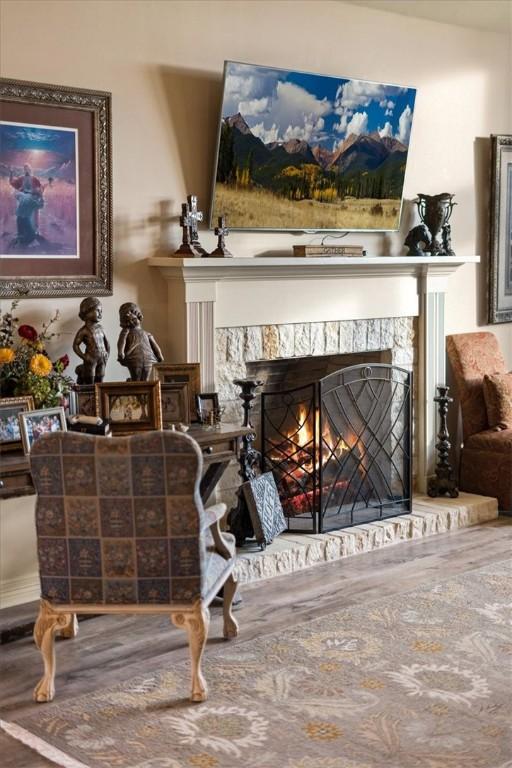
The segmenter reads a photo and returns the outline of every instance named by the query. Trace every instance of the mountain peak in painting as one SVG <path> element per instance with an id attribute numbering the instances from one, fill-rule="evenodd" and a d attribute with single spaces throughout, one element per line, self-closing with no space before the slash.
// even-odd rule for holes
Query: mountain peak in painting
<path id="1" fill-rule="evenodd" d="M 247 134 L 252 133 L 251 130 L 242 116 L 239 112 L 231 117 L 226 117 L 226 124 L 231 128 L 235 128 L 243 134 Z"/>
<path id="2" fill-rule="evenodd" d="M 391 230 L 398 227 L 415 97 L 415 89 L 341 78 L 329 77 L 228 62 L 226 66 L 222 115 L 212 213 L 212 221 L 219 215 L 225 215 L 231 228 L 259 229 Z"/>

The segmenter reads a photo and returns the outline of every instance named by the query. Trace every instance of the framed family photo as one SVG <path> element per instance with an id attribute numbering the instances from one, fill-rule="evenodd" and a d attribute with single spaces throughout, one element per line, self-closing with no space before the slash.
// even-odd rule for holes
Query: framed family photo
<path id="1" fill-rule="evenodd" d="M 489 323 L 512 322 L 512 135 L 492 135 L 491 140 L 491 187 L 489 259 Z"/>
<path id="2" fill-rule="evenodd" d="M 96 390 L 94 384 L 89 384 L 85 385 L 76 385 L 70 393 L 70 409 L 71 415 L 96 416 Z"/>
<path id="3" fill-rule="evenodd" d="M 109 93 L 0 78 L 0 298 L 112 295 L 111 117 L 111 97 Z"/>
<path id="4" fill-rule="evenodd" d="M 32 396 L 20 396 L 9 398 L 0 398 L 0 451 L 16 450 L 22 447 L 20 427 L 18 417 L 20 413 L 34 410 L 34 402 Z"/>
<path id="5" fill-rule="evenodd" d="M 202 424 L 211 424 L 215 423 L 215 420 L 220 414 L 218 393 L 214 392 L 212 393 L 200 393 L 196 395 L 196 410 L 198 421 Z"/>
<path id="6" fill-rule="evenodd" d="M 139 431 L 158 430 L 162 429 L 161 394 L 159 381 L 147 382 L 113 382 L 96 384 L 96 415 L 110 422 L 112 435 L 131 434 Z"/>
<path id="7" fill-rule="evenodd" d="M 34 442 L 42 435 L 47 433 L 62 432 L 67 431 L 67 426 L 64 409 L 61 407 L 26 411 L 19 413 L 19 423 L 24 453 L 28 455 Z"/>
<path id="8" fill-rule="evenodd" d="M 164 428 L 176 424 L 190 424 L 190 415 L 188 386 L 187 382 L 165 383 L 160 382 L 161 389 L 162 419 Z"/>
<path id="9" fill-rule="evenodd" d="M 195 397 L 200 391 L 200 363 L 186 363 L 172 364 L 163 362 L 154 364 L 152 370 L 152 379 L 161 381 L 162 385 L 169 384 L 186 383 L 188 387 L 189 405 L 189 410 L 190 414 L 195 414 Z"/>

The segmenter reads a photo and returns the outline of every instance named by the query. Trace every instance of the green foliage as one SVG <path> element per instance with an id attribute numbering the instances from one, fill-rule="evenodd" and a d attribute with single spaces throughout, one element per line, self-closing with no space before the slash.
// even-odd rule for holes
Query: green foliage
<path id="1" fill-rule="evenodd" d="M 235 167 L 234 144 L 233 129 L 223 120 L 221 128 L 217 173 L 217 181 L 224 183 L 232 183 L 235 177 Z"/>

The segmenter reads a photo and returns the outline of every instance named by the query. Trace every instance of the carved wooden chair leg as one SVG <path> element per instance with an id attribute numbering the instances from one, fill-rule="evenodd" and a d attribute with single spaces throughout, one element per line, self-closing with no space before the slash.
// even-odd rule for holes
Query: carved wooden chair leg
<path id="1" fill-rule="evenodd" d="M 47 601 L 41 599 L 39 614 L 34 627 L 34 638 L 36 645 L 40 650 L 43 658 L 44 668 L 44 674 L 34 690 L 33 697 L 36 702 L 47 702 L 53 700 L 55 693 L 54 681 L 55 677 L 55 652 L 54 641 L 56 632 L 67 632 L 73 624 L 74 614 L 57 613 Z"/>
<path id="2" fill-rule="evenodd" d="M 77 618 L 75 614 L 70 614 L 71 618 L 70 622 L 67 626 L 60 630 L 59 634 L 63 638 L 67 639 L 76 637 L 78 635 L 79 627 Z"/>
<path id="3" fill-rule="evenodd" d="M 207 638 L 210 616 L 208 608 L 199 602 L 195 607 L 193 611 L 187 612 L 176 612 L 171 614 L 171 619 L 175 626 L 185 629 L 188 635 L 189 647 L 191 659 L 192 688 L 191 693 L 191 702 L 201 702 L 207 700 L 207 685 L 201 670 L 201 659 Z"/>
<path id="4" fill-rule="evenodd" d="M 223 609 L 224 623 L 223 634 L 225 639 L 231 639 L 237 636 L 239 629 L 238 624 L 232 613 L 232 605 L 234 597 L 236 593 L 237 583 L 232 573 L 231 573 L 225 583 L 223 590 Z"/>

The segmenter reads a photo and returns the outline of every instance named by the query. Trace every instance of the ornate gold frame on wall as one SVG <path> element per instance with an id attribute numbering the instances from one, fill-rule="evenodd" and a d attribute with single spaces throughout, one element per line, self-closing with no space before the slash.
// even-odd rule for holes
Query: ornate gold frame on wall
<path id="1" fill-rule="evenodd" d="M 95 295 L 100 296 L 112 295 L 112 200 L 111 137 L 111 94 L 107 92 L 78 89 L 61 86 L 0 78 L 0 102 L 3 120 L 22 121 L 31 124 L 30 107 L 34 111 L 33 123 L 41 125 L 41 116 L 48 115 L 48 125 L 53 125 L 51 115 L 66 115 L 67 122 L 77 125 L 78 138 L 80 177 L 77 211 L 80 223 L 79 235 L 80 253 L 78 271 L 75 258 L 72 273 L 68 274 L 71 259 L 54 257 L 33 259 L 28 270 L 27 265 L 30 259 L 1 258 L 0 298 L 66 297 Z M 24 114 L 13 119 L 10 114 Z"/>

